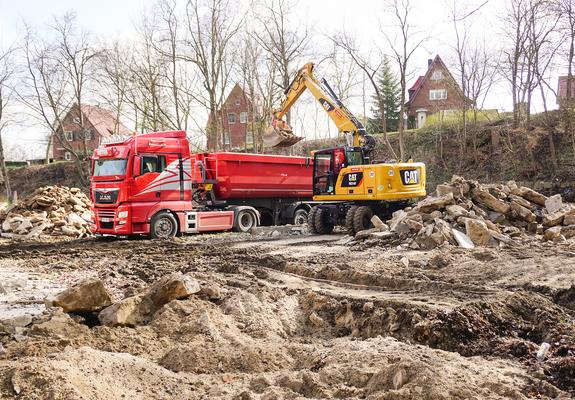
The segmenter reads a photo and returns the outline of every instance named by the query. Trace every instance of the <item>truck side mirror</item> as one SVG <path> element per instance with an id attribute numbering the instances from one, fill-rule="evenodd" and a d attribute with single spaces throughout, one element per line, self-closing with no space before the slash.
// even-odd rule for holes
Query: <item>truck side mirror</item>
<path id="1" fill-rule="evenodd" d="M 136 178 L 134 177 L 140 176 L 141 172 L 141 157 L 139 156 L 135 156 L 133 159 L 132 173 L 132 177 Z"/>

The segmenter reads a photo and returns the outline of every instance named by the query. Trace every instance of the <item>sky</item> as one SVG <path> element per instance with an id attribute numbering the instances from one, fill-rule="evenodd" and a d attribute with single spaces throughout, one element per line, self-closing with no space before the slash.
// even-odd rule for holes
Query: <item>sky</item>
<path id="1" fill-rule="evenodd" d="M 0 45 L 13 42 L 22 36 L 24 22 L 35 27 L 48 24 L 55 18 L 71 10 L 75 11 L 79 25 L 88 30 L 99 40 L 106 42 L 116 38 L 136 37 L 134 25 L 146 7 L 151 7 L 153 0 L 18 0 L 0 0 Z M 311 28 L 315 48 L 308 56 L 310 61 L 318 60 L 326 43 L 325 35 L 343 30 L 355 37 L 364 53 L 375 52 L 375 48 L 386 50 L 386 43 L 381 30 L 388 30 L 392 20 L 385 7 L 385 0 L 337 0 L 323 1 L 295 0 L 294 24 L 306 21 Z M 410 69 L 409 87 L 418 76 L 424 74 L 427 67 L 427 59 L 439 54 L 449 67 L 454 65 L 453 43 L 454 39 L 453 27 L 449 17 L 449 4 L 454 0 L 412 0 L 414 11 L 411 22 L 428 38 L 420 49 L 414 54 Z M 491 0 L 474 16 L 471 31 L 474 36 L 494 45 L 505 38 L 499 16 L 505 11 L 505 0 Z M 30 124 L 23 124 L 5 130 L 2 135 L 8 147 L 18 145 L 26 150 L 27 157 L 42 157 L 44 132 L 41 127 Z M 484 104 L 484 108 L 508 111 L 512 106 L 508 86 L 502 79 L 492 89 Z M 295 108 L 296 119 L 300 130 L 311 131 L 311 118 L 315 118 L 314 122 L 317 127 L 318 107 L 310 96 L 302 96 L 302 103 Z M 357 87 L 355 95 L 349 99 L 348 108 L 358 115 L 363 113 L 363 103 Z M 456 0 L 459 6 L 473 8 L 485 0 Z M 335 128 L 327 123 L 327 117 L 319 116 L 326 119 L 320 125 L 325 127 L 325 136 L 337 135 Z M 541 101 L 536 97 L 533 108 L 534 112 L 542 111 Z M 552 87 L 556 87 L 555 70 L 550 77 Z M 554 107 L 555 99 L 549 98 L 548 103 Z M 243 5 L 250 4 L 244 0 Z"/>

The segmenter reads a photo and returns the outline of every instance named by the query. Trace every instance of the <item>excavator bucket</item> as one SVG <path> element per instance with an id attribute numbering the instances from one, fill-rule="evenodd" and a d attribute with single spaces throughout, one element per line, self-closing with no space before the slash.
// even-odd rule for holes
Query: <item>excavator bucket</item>
<path id="1" fill-rule="evenodd" d="M 267 147 L 289 147 L 294 145 L 303 139 L 303 137 L 299 137 L 294 134 L 291 128 L 286 125 L 282 127 L 273 123 L 266 131 L 262 137 L 264 146 Z"/>

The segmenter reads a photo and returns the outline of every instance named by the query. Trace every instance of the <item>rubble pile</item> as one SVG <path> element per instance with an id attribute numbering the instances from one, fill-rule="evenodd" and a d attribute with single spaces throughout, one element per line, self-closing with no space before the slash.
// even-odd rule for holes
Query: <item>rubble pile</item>
<path id="1" fill-rule="evenodd" d="M 503 184 L 483 184 L 454 175 L 451 181 L 437 186 L 436 193 L 425 198 L 412 208 L 396 211 L 388 222 L 372 229 L 360 232 L 356 236 L 356 241 L 368 239 L 391 244 L 403 244 L 412 249 L 432 249 L 447 243 L 467 248 L 478 246 L 496 246 L 502 243 L 513 244 L 530 234 L 544 240 L 559 242 L 575 237 L 575 205 L 562 202 L 561 194 L 547 197 L 527 187 L 519 187 L 513 180 Z"/>
<path id="2" fill-rule="evenodd" d="M 14 206 L 5 209 L 0 212 L 1 230 L 0 236 L 11 238 L 36 238 L 43 234 L 60 235 L 75 237 L 82 237 L 90 234 L 91 211 L 91 203 L 88 197 L 77 188 L 70 188 L 58 186 L 45 186 L 37 189 L 27 197 L 23 199 Z"/>

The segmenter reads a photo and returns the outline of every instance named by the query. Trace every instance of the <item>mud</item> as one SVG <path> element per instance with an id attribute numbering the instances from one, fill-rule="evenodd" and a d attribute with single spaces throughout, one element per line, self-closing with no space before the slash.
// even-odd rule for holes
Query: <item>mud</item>
<path id="1" fill-rule="evenodd" d="M 235 234 L 184 237 L 169 241 L 105 241 L 83 240 L 53 243 L 8 243 L 0 246 L 0 273 L 2 277 L 27 276 L 20 290 L 10 286 L 0 298 L 11 313 L 27 311 L 17 303 L 23 298 L 64 286 L 91 275 L 101 278 L 117 299 L 137 293 L 163 275 L 176 271 L 190 274 L 201 282 L 202 292 L 185 300 L 172 301 L 156 312 L 150 323 L 132 328 L 99 326 L 89 315 L 69 315 L 56 311 L 33 312 L 33 323 L 14 332 L 0 326 L 0 398 L 57 399 L 235 398 L 239 399 L 354 398 L 389 399 L 484 399 L 571 398 L 575 395 L 575 243 L 529 243 L 517 248 L 469 250 L 447 247 L 427 252 L 378 247 L 362 250 L 348 248 L 345 235 L 264 237 Z M 551 344 L 547 356 L 539 361 L 535 355 L 543 341 Z M 29 277 L 37 277 L 41 283 L 32 289 Z"/>

